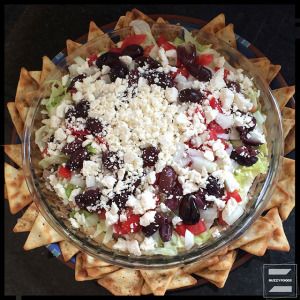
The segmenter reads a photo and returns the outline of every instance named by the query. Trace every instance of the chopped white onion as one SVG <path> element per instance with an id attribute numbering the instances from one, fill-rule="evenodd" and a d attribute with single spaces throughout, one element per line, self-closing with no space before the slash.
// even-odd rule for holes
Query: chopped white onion
<path id="1" fill-rule="evenodd" d="M 222 133 L 224 134 L 217 134 L 217 138 L 224 139 L 225 140 L 229 140 L 229 134 L 228 134 Z"/>
<path id="2" fill-rule="evenodd" d="M 96 184 L 96 180 L 95 176 L 86 176 L 86 187 L 89 188 L 94 187 Z"/>
<path id="3" fill-rule="evenodd" d="M 216 206 L 215 205 L 211 207 L 210 207 L 205 210 L 200 210 L 200 214 L 202 219 L 203 219 L 207 229 L 209 229 L 212 225 L 214 222 L 214 221 L 218 216 L 218 211 Z"/>
<path id="4" fill-rule="evenodd" d="M 206 159 L 201 157 L 192 157 L 192 168 L 199 172 L 202 172 L 203 167 L 204 168 L 208 171 L 207 172 L 211 173 L 217 170 L 217 164 Z"/>
<path id="5" fill-rule="evenodd" d="M 85 186 L 85 182 L 82 177 L 77 175 L 73 175 L 71 178 L 70 183 L 76 186 L 83 187 Z"/>
<path id="6" fill-rule="evenodd" d="M 188 230 L 186 230 L 185 233 L 185 247 L 187 250 L 191 249 L 194 245 L 194 235 Z"/>
<path id="7" fill-rule="evenodd" d="M 225 115 L 221 113 L 218 113 L 218 114 L 215 119 L 218 124 L 224 129 L 230 128 L 233 124 L 234 121 L 232 115 Z"/>

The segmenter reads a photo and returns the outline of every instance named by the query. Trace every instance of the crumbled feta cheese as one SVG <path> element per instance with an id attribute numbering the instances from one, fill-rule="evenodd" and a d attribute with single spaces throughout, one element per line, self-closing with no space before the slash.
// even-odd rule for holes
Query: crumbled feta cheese
<path id="1" fill-rule="evenodd" d="M 116 183 L 117 180 L 112 176 L 104 176 L 101 182 L 106 188 L 111 189 L 113 188 L 115 183 Z"/>
<path id="2" fill-rule="evenodd" d="M 166 55 L 166 53 L 164 49 L 165 48 L 160 47 L 158 51 L 158 56 L 160 60 L 163 67 L 168 65 L 169 63 L 168 59 Z"/>
<path id="3" fill-rule="evenodd" d="M 147 180 L 149 184 L 154 184 L 156 180 L 156 175 L 155 171 L 150 171 L 147 176 Z"/>
<path id="4" fill-rule="evenodd" d="M 140 201 L 142 206 L 144 210 L 154 209 L 156 206 L 156 197 L 154 193 L 150 191 L 147 190 L 145 191 L 139 195 Z"/>
<path id="5" fill-rule="evenodd" d="M 182 222 L 182 220 L 179 216 L 175 216 L 174 218 L 173 216 L 172 223 L 175 228 L 176 226 L 176 225 Z"/>
<path id="6" fill-rule="evenodd" d="M 235 190 L 239 189 L 239 184 L 236 180 L 232 173 L 230 172 L 226 172 L 225 181 L 225 185 L 228 191 L 231 192 L 235 191 Z"/>
<path id="7" fill-rule="evenodd" d="M 165 91 L 165 96 L 168 102 L 171 103 L 176 102 L 178 98 L 178 89 L 177 91 L 176 87 L 167 87 Z"/>
<path id="8" fill-rule="evenodd" d="M 206 117 L 206 122 L 208 125 L 211 121 L 215 120 L 215 119 L 219 113 L 219 111 L 215 109 L 213 109 L 209 106 L 206 106 L 204 109 L 205 119 Z"/>
<path id="9" fill-rule="evenodd" d="M 163 213 L 166 213 L 171 211 L 162 201 L 160 204 L 160 208 Z"/>
<path id="10" fill-rule="evenodd" d="M 208 160 L 210 161 L 214 161 L 214 155 L 212 151 L 208 150 L 207 149 L 204 153 L 204 157 Z"/>
<path id="11" fill-rule="evenodd" d="M 129 66 L 132 62 L 132 57 L 128 56 L 121 56 L 120 55 L 119 60 L 125 64 L 125 65 Z"/>
<path id="12" fill-rule="evenodd" d="M 242 207 L 239 205 L 238 204 L 235 199 L 231 198 L 227 201 L 227 203 L 225 207 L 222 212 L 222 218 L 227 224 L 231 225 L 242 215 L 244 211 Z"/>
<path id="13" fill-rule="evenodd" d="M 99 169 L 99 165 L 93 161 L 86 161 L 86 159 L 83 163 L 83 166 L 81 171 L 84 176 L 96 176 L 100 170 Z"/>
<path id="14" fill-rule="evenodd" d="M 238 109 L 242 111 L 243 112 L 247 112 L 253 108 L 253 103 L 248 99 L 246 99 L 244 95 L 240 93 L 236 93 L 234 97 L 234 103 L 237 105 Z"/>
<path id="15" fill-rule="evenodd" d="M 149 237 L 145 237 L 143 241 L 140 245 L 140 249 L 143 251 L 149 251 L 154 250 L 157 245 L 157 243 L 151 236 Z"/>
<path id="16" fill-rule="evenodd" d="M 127 241 L 127 248 L 128 252 L 137 256 L 140 256 L 141 254 L 141 253 L 138 241 L 136 240 L 129 240 L 131 241 Z"/>
<path id="17" fill-rule="evenodd" d="M 59 119 L 56 115 L 52 115 L 50 118 L 50 127 L 53 128 L 58 128 L 60 124 L 60 117 Z"/>
<path id="18" fill-rule="evenodd" d="M 140 225 L 145 227 L 149 225 L 155 221 L 155 219 L 156 211 L 149 211 L 144 214 L 144 215 L 140 217 Z"/>
<path id="19" fill-rule="evenodd" d="M 186 230 L 185 233 L 185 248 L 186 250 L 190 250 L 194 245 L 194 235 L 188 230 Z"/>

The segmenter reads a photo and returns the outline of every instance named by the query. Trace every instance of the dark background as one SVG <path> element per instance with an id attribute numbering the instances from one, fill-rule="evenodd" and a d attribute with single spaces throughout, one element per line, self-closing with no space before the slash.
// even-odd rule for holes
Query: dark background
<path id="1" fill-rule="evenodd" d="M 20 68 L 23 66 L 30 70 L 41 70 L 42 55 L 53 57 L 64 47 L 66 38 L 75 39 L 85 34 L 88 30 L 89 21 L 93 20 L 100 26 L 116 20 L 127 11 L 135 7 L 148 14 L 176 14 L 208 20 L 222 12 L 226 14 L 226 23 L 233 23 L 235 27 L 235 32 L 242 36 L 263 52 L 273 63 L 282 65 L 281 73 L 289 85 L 295 84 L 295 51 L 294 47 L 295 35 L 295 7 L 290 5 L 211 5 L 204 5 L 71 5 L 5 5 L 5 43 L 4 47 L 5 59 L 5 101 L 13 100 L 18 80 Z M 5 201 L 5 295 L 108 295 L 108 293 L 94 282 L 75 282 L 74 277 L 74 272 L 55 258 L 51 258 L 47 249 L 43 247 L 29 252 L 23 252 L 23 247 L 27 234 L 13 234 L 11 230 L 14 226 L 18 216 L 10 215 L 7 203 Z M 262 264 L 279 263 L 295 263 L 295 217 L 293 212 L 284 224 L 285 231 L 291 246 L 290 253 L 268 251 L 264 257 L 254 257 L 248 262 L 236 270 L 231 272 L 224 288 L 218 289 L 209 284 L 196 288 L 170 293 L 176 295 L 263 295 Z M 6 127 L 12 127 L 10 119 L 6 115 Z M 11 137 L 8 133 L 5 138 L 5 143 L 11 143 Z"/>

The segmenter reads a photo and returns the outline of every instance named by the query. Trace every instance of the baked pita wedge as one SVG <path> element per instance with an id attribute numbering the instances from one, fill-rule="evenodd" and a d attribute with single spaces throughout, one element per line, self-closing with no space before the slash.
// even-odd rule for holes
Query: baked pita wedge
<path id="1" fill-rule="evenodd" d="M 264 57 L 259 57 L 261 58 L 253 58 L 248 60 L 253 63 L 258 74 L 260 74 L 263 79 L 266 81 L 269 73 L 270 64 L 270 60 L 268 58 Z"/>
<path id="2" fill-rule="evenodd" d="M 72 54 L 75 50 L 82 46 L 82 44 L 76 42 L 70 39 L 68 39 L 66 40 L 67 54 L 68 56 Z"/>
<path id="3" fill-rule="evenodd" d="M 94 280 L 96 278 L 89 277 L 86 271 L 82 266 L 82 253 L 80 252 L 76 255 L 75 272 L 75 280 L 78 281 Z"/>
<path id="4" fill-rule="evenodd" d="M 232 24 L 228 24 L 227 26 L 223 28 L 216 32 L 216 36 L 220 39 L 227 43 L 232 47 L 235 48 L 237 47 L 236 42 L 234 31 L 234 25 Z"/>
<path id="5" fill-rule="evenodd" d="M 26 210 L 22 217 L 18 219 L 17 223 L 13 229 L 13 230 L 15 233 L 20 232 L 27 232 L 31 230 L 36 219 L 39 213 L 38 209 L 35 203 L 33 202 Z"/>
<path id="6" fill-rule="evenodd" d="M 291 212 L 295 206 L 295 177 L 289 177 L 277 183 L 278 188 L 279 188 L 283 191 L 285 191 L 288 195 L 288 196 L 285 201 L 280 204 L 279 209 L 279 213 L 282 220 L 286 220 Z"/>
<path id="7" fill-rule="evenodd" d="M 288 134 L 285 139 L 284 146 L 284 154 L 286 155 L 295 149 L 295 127 L 293 127 Z"/>
<path id="8" fill-rule="evenodd" d="M 286 138 L 289 133 L 295 125 L 295 120 L 291 119 L 283 119 L 282 121 L 283 131 L 283 135 L 284 139 Z"/>
<path id="9" fill-rule="evenodd" d="M 22 168 L 22 145 L 20 144 L 12 144 L 8 145 L 4 145 L 4 150 L 8 157 L 21 168 Z"/>
<path id="10" fill-rule="evenodd" d="M 64 261 L 66 262 L 68 261 L 75 255 L 79 252 L 79 249 L 69 242 L 65 240 L 64 240 L 60 242 L 59 241 L 59 245 Z"/>
<path id="11" fill-rule="evenodd" d="M 285 107 L 288 102 L 293 96 L 295 93 L 295 86 L 286 86 L 288 87 L 283 87 L 278 89 L 272 90 L 272 93 L 273 95 L 276 99 L 281 110 Z"/>
<path id="12" fill-rule="evenodd" d="M 85 253 L 82 253 L 83 267 L 87 269 L 87 268 L 100 267 L 104 267 L 112 265 L 108 263 L 101 260 L 95 258 Z"/>
<path id="13" fill-rule="evenodd" d="M 267 81 L 269 85 L 275 78 L 277 76 L 281 69 L 281 65 L 276 65 L 270 64 L 269 72 L 267 77 Z"/>
<path id="14" fill-rule="evenodd" d="M 217 264 L 219 261 L 219 256 L 214 256 L 212 257 L 206 258 L 187 265 L 182 268 L 182 271 L 185 273 L 189 274 L 194 273 L 207 268 L 208 267 Z"/>
<path id="15" fill-rule="evenodd" d="M 213 34 L 216 33 L 225 27 L 225 15 L 222 13 L 218 15 L 211 20 L 198 31 L 202 32 L 206 32 L 211 33 Z"/>

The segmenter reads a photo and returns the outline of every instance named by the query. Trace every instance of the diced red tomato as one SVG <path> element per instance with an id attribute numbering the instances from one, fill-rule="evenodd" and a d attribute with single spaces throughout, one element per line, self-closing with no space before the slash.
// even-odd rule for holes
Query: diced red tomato
<path id="1" fill-rule="evenodd" d="M 101 209 L 98 213 L 98 215 L 101 220 L 105 220 L 106 218 L 105 213 L 106 213 L 105 209 Z"/>
<path id="2" fill-rule="evenodd" d="M 226 226 L 228 224 L 223 220 L 222 215 L 222 211 L 219 211 L 218 218 L 218 223 L 223 226 Z"/>
<path id="3" fill-rule="evenodd" d="M 224 69 L 224 80 L 226 80 L 228 75 L 230 74 L 230 71 L 226 69 Z M 220 68 L 218 67 L 216 67 L 214 69 L 216 73 Z"/>
<path id="4" fill-rule="evenodd" d="M 204 222 L 201 220 L 199 220 L 199 222 L 193 225 L 191 225 L 181 224 L 176 226 L 175 230 L 179 235 L 183 236 L 185 235 L 185 231 L 188 230 L 195 235 L 198 235 L 206 231 L 206 227 Z"/>
<path id="5" fill-rule="evenodd" d="M 220 104 L 218 100 L 216 100 L 213 96 L 209 101 L 210 106 L 214 109 L 216 109 L 220 112 L 222 113 L 222 109 Z"/>
<path id="6" fill-rule="evenodd" d="M 140 226 L 139 222 L 140 220 L 140 216 L 138 215 L 133 214 L 131 210 L 128 210 L 127 213 L 127 220 L 123 222 L 121 222 L 119 221 L 118 223 L 114 224 L 114 229 L 117 234 L 122 235 L 130 233 L 138 232 L 140 230 Z"/>
<path id="7" fill-rule="evenodd" d="M 213 60 L 213 55 L 211 54 L 203 54 L 199 56 L 198 55 L 196 60 L 197 64 L 206 66 L 210 64 Z"/>
<path id="8" fill-rule="evenodd" d="M 183 76 L 187 78 L 189 77 L 189 73 L 187 69 L 185 68 L 187 67 L 182 66 L 178 68 L 176 72 L 171 72 L 170 75 L 173 79 L 179 74 L 181 74 Z"/>
<path id="9" fill-rule="evenodd" d="M 118 54 L 121 54 L 122 50 L 122 48 L 112 48 L 108 51 L 110 52 Z"/>
<path id="10" fill-rule="evenodd" d="M 146 39 L 146 34 L 138 34 L 134 35 L 128 36 L 123 40 L 121 48 L 123 49 L 128 46 L 131 45 L 135 44 L 139 45 L 143 43 Z"/>
<path id="11" fill-rule="evenodd" d="M 167 39 L 162 35 L 161 34 L 157 40 L 157 43 L 159 47 L 162 47 L 165 51 L 173 49 L 176 49 L 176 47 L 167 41 Z"/>
<path id="12" fill-rule="evenodd" d="M 89 66 L 90 66 L 94 63 L 93 62 L 97 60 L 98 56 L 95 54 L 93 54 L 89 56 L 87 60 Z"/>
<path id="13" fill-rule="evenodd" d="M 71 171 L 66 167 L 60 166 L 58 169 L 58 176 L 62 177 L 63 178 L 70 179 L 72 175 Z"/>
<path id="14" fill-rule="evenodd" d="M 230 198 L 233 198 L 237 201 L 235 202 L 240 202 L 242 201 L 241 197 L 238 192 L 238 190 L 236 190 L 232 192 L 226 191 L 226 195 L 225 199 L 226 203 Z"/>
<path id="15" fill-rule="evenodd" d="M 72 135 L 79 136 L 84 136 L 89 134 L 90 132 L 87 130 L 75 130 L 71 128 Z"/>
<path id="16" fill-rule="evenodd" d="M 101 136 L 97 136 L 96 138 L 95 136 L 95 141 L 100 144 L 104 144 L 107 145 L 107 141 Z"/>
<path id="17" fill-rule="evenodd" d="M 208 125 L 208 129 L 215 132 L 217 134 L 221 134 L 225 133 L 225 130 L 215 121 L 211 121 Z"/>
<path id="18" fill-rule="evenodd" d="M 154 45 L 148 45 L 150 46 L 146 46 L 144 49 L 144 56 L 149 56 L 152 49 L 153 49 Z"/>

